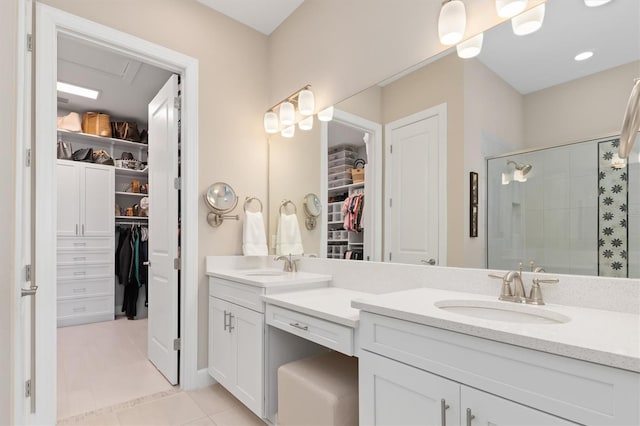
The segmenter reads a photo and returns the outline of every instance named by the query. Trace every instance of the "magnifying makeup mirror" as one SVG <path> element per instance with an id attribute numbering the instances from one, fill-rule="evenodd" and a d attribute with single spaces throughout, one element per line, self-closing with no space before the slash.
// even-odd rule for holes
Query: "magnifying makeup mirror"
<path id="1" fill-rule="evenodd" d="M 304 210 L 306 217 L 305 221 L 305 225 L 308 230 L 314 230 L 317 224 L 317 219 L 320 215 L 322 211 L 322 205 L 320 200 L 316 194 L 310 193 L 304 197 L 303 202 Z"/>
<path id="2" fill-rule="evenodd" d="M 216 227 L 220 226 L 225 219 L 239 220 L 239 215 L 226 215 L 230 212 L 237 206 L 238 198 L 232 187 L 226 183 L 222 182 L 217 182 L 209 186 L 209 187 L 204 194 L 205 205 L 211 210 L 207 216 L 207 221 L 211 226 Z"/>

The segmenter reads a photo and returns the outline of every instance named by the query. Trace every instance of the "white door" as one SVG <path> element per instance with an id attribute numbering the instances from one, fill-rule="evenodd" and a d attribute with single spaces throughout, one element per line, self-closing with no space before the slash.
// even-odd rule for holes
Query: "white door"
<path id="1" fill-rule="evenodd" d="M 74 163 L 70 161 L 59 160 L 56 167 L 57 183 L 57 236 L 76 236 L 80 235 L 80 195 L 78 169 Z"/>
<path id="2" fill-rule="evenodd" d="M 478 390 L 461 385 L 461 415 L 466 423 L 475 426 L 533 426 L 544 425 L 548 426 L 571 425 L 577 424 L 554 416 Z"/>
<path id="3" fill-rule="evenodd" d="M 360 419 L 360 424 L 380 426 L 387 425 L 431 425 L 460 424 L 459 409 L 459 391 L 460 385 L 454 382 L 387 358 L 364 351 L 359 359 Z"/>
<path id="4" fill-rule="evenodd" d="M 148 357 L 173 385 L 178 383 L 178 351 L 174 349 L 174 339 L 178 338 L 178 296 L 179 292 L 178 279 L 178 271 L 174 267 L 174 259 L 178 259 L 178 199 L 177 192 L 174 188 L 174 181 L 178 176 L 178 112 L 174 101 L 178 94 L 178 77 L 173 75 L 149 104 L 149 213 L 149 262 Z"/>
<path id="5" fill-rule="evenodd" d="M 115 171 L 113 167 L 90 164 L 79 165 L 80 183 L 80 190 L 75 194 L 80 194 L 81 235 L 95 237 L 99 236 L 108 237 L 112 236 L 114 232 L 114 188 L 115 184 L 114 179 Z"/>
<path id="6" fill-rule="evenodd" d="M 442 118 L 436 108 L 425 113 L 420 113 L 388 124 L 385 129 L 386 134 L 387 194 L 385 221 L 386 247 L 385 260 L 402 263 L 433 265 L 442 264 L 440 249 L 440 237 L 445 238 L 447 232 L 441 233 L 441 196 L 440 185 L 446 182 L 441 176 L 441 152 L 443 143 Z"/>

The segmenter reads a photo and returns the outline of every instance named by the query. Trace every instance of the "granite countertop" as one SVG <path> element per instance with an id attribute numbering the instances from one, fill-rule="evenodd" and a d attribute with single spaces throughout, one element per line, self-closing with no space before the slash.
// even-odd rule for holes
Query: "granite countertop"
<path id="1" fill-rule="evenodd" d="M 493 320 L 474 317 L 438 308 L 434 303 L 445 300 L 454 300 L 462 305 L 469 301 L 480 301 L 488 306 L 496 304 L 507 304 L 513 306 L 513 302 L 498 301 L 496 297 L 452 291 L 427 288 L 420 288 L 380 295 L 367 295 L 352 301 L 351 306 L 360 310 L 448 330 L 550 353 L 633 371 L 640 372 L 640 315 L 562 305 L 547 304 L 543 306 L 515 305 L 530 313 L 543 311 L 548 316 L 557 318 L 568 317 L 568 322 L 551 324 Z"/>
<path id="2" fill-rule="evenodd" d="M 262 297 L 265 303 L 279 306 L 319 318 L 354 328 L 358 328 L 359 316 L 359 310 L 351 307 L 352 300 L 371 296 L 371 294 L 337 287 L 327 287 L 315 289 L 305 290 L 282 293 Z"/>
<path id="3" fill-rule="evenodd" d="M 299 284 L 317 283 L 326 282 L 328 284 L 332 279 L 331 275 L 320 274 L 304 272 L 284 272 L 279 269 L 268 269 L 262 268 L 260 269 L 233 269 L 209 271 L 205 275 L 231 280 L 258 287 L 263 287 L 267 288 L 280 286 L 284 287 Z"/>

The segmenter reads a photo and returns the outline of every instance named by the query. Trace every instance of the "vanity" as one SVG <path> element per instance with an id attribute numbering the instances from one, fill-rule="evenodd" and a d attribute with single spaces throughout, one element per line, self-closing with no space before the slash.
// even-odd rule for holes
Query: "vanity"
<path id="1" fill-rule="evenodd" d="M 589 307 L 552 304 L 551 293 L 545 306 L 534 306 L 498 300 L 499 287 L 483 270 L 473 271 L 450 268 L 428 268 L 394 264 L 364 264 L 345 261 L 301 258 L 300 272 L 284 273 L 275 265 L 236 269 L 206 268 L 209 276 L 209 373 L 265 422 L 275 425 L 277 412 L 277 367 L 330 349 L 359 359 L 359 416 L 361 425 L 418 424 L 462 425 L 497 424 L 559 425 L 578 424 L 627 425 L 640 423 L 640 314 Z M 629 286 L 631 296 L 637 295 L 640 282 L 630 280 L 611 284 Z M 444 275 L 450 278 L 451 289 L 434 288 Z M 575 283 L 569 277 L 559 277 L 570 291 Z M 477 279 L 474 291 L 459 283 Z M 528 288 L 531 280 L 529 276 L 524 280 Z M 372 271 L 366 276 L 363 267 Z"/>

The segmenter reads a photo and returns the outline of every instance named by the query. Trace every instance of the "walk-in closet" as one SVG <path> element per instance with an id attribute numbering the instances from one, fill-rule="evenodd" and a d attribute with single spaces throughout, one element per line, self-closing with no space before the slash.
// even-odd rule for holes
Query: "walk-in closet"
<path id="1" fill-rule="evenodd" d="M 170 161 L 179 170 L 179 125 L 175 126 L 176 149 L 164 142 L 160 131 L 153 130 L 148 117 L 159 111 L 177 111 L 179 121 L 179 97 L 170 96 L 170 105 L 157 107 L 163 89 L 178 87 L 179 77 L 168 71 L 141 62 L 93 42 L 61 34 L 58 38 L 58 120 L 56 169 L 57 187 L 57 263 L 58 387 L 58 419 L 65 418 L 171 389 L 174 379 L 167 379 L 150 358 L 150 330 L 152 319 L 147 318 L 152 299 L 149 290 L 152 279 L 149 272 L 151 239 L 173 244 L 179 234 L 179 210 L 167 214 L 166 209 L 177 202 L 179 195 L 163 188 L 163 200 L 152 201 L 150 186 L 168 187 L 167 173 L 155 173 L 162 178 L 154 180 L 153 168 L 164 169 Z M 155 235 L 149 232 L 155 209 L 163 225 L 156 227 Z M 77 93 L 78 88 L 89 90 L 85 93 Z M 163 129 L 172 132 L 163 120 Z M 175 202 L 165 202 L 173 196 Z"/>

